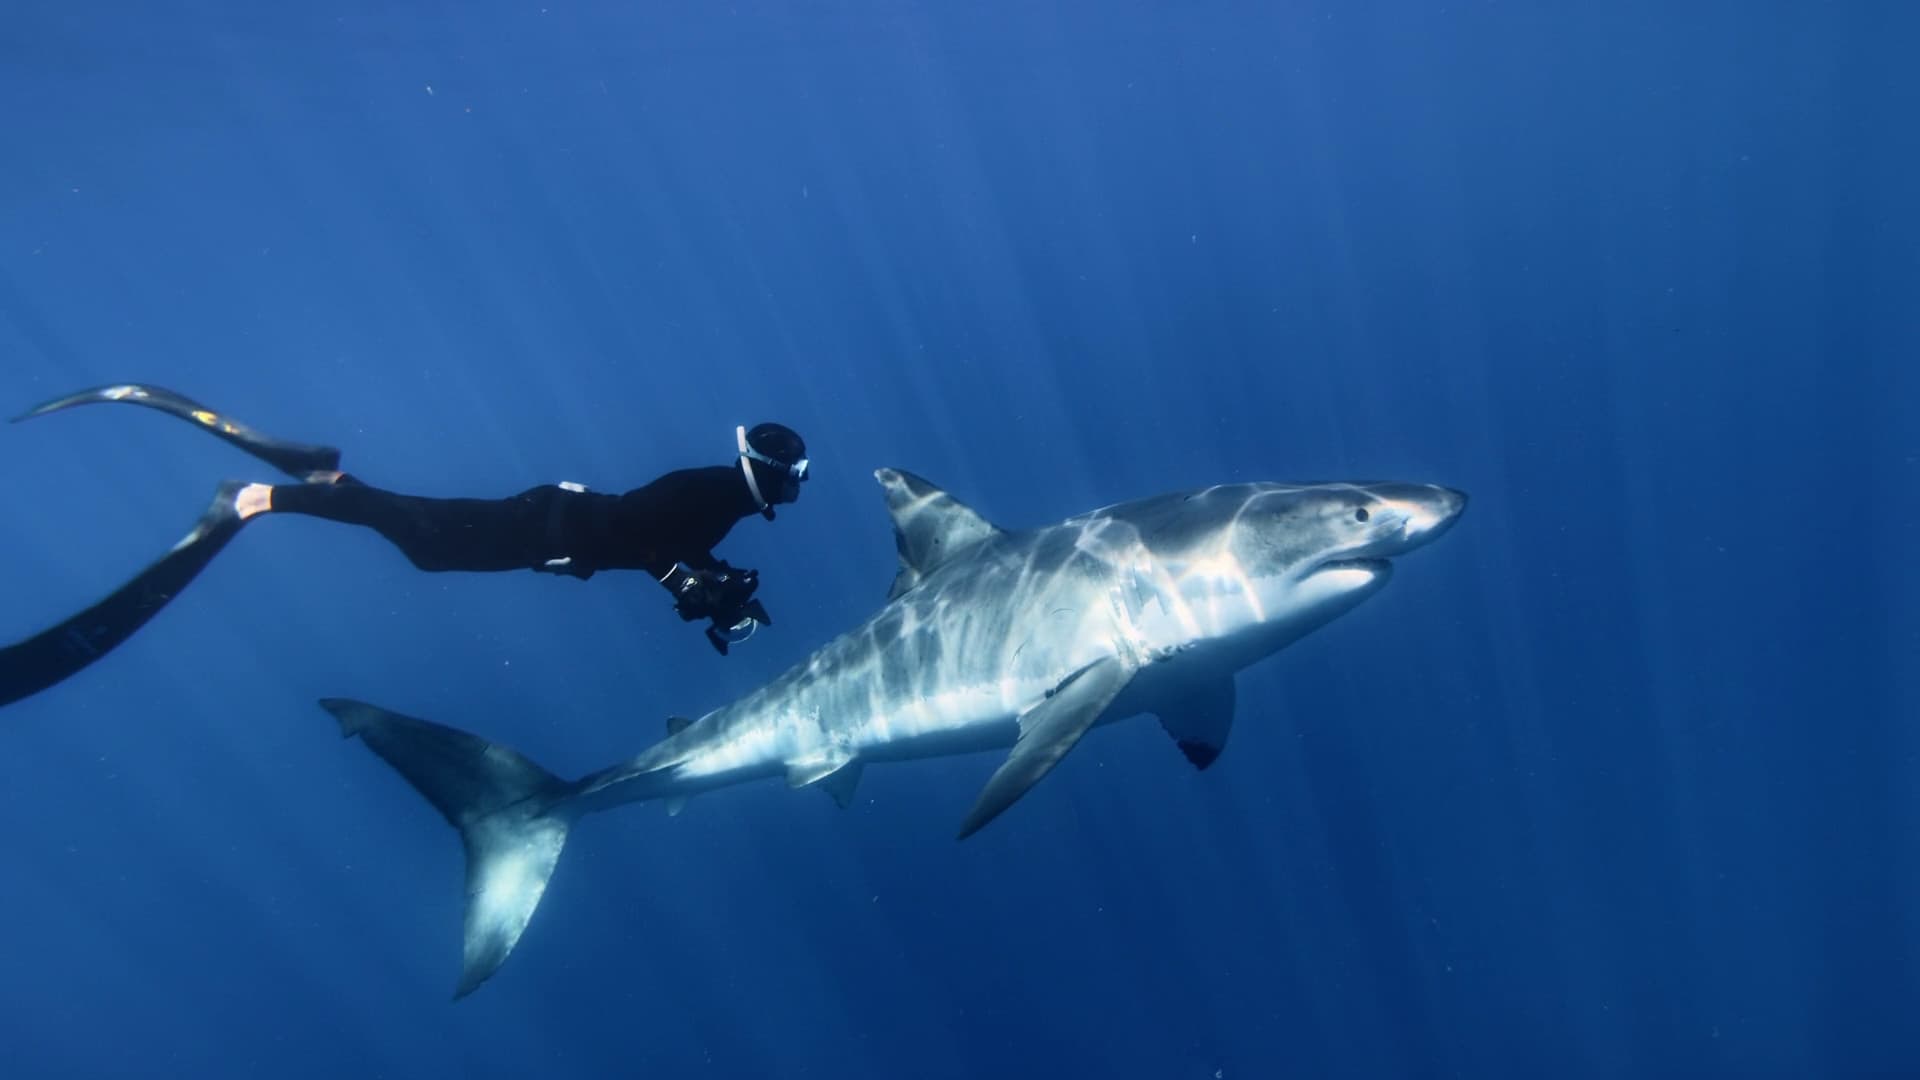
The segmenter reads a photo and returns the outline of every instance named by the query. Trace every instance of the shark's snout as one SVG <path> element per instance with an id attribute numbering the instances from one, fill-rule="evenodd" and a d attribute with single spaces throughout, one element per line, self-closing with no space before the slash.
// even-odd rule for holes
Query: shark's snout
<path id="1" fill-rule="evenodd" d="M 1453 525 L 1463 513 L 1468 501 L 1467 493 L 1440 485 L 1418 484 L 1378 485 L 1372 489 L 1385 515 L 1375 520 L 1386 529 L 1376 533 L 1374 541 L 1381 554 L 1401 554 L 1422 546 L 1437 538 Z"/>
<path id="2" fill-rule="evenodd" d="M 1469 498 L 1464 491 L 1432 484 L 1429 496 L 1422 501 L 1424 511 L 1409 522 L 1409 538 L 1423 542 L 1436 538 L 1454 524 L 1465 511 Z"/>
<path id="3" fill-rule="evenodd" d="M 1408 548 L 1429 544 L 1459 520 L 1460 513 L 1467 513 L 1467 492 L 1434 484 L 1422 484 L 1420 489 L 1406 497 L 1403 504 L 1408 517 L 1401 538 Z"/>

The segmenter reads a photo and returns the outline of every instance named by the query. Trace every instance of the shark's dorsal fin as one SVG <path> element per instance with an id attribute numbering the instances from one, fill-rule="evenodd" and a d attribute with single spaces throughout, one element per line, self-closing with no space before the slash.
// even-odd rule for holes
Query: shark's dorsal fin
<path id="1" fill-rule="evenodd" d="M 921 579 L 954 555 L 1000 533 L 1000 529 L 942 489 L 908 471 L 880 467 L 874 474 L 882 487 L 894 525 L 901 567 L 887 598 L 893 600 L 918 584 Z"/>
<path id="2" fill-rule="evenodd" d="M 676 735 L 692 725 L 692 721 L 686 717 L 678 716 L 671 716 L 666 720 L 666 725 L 669 736 Z"/>

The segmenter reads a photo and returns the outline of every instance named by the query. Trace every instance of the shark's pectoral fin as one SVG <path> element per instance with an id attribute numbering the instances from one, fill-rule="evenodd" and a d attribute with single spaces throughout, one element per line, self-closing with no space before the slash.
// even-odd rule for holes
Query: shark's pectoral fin
<path id="1" fill-rule="evenodd" d="M 989 780 L 960 828 L 958 839 L 966 839 L 1010 806 L 1052 769 L 1068 753 L 1131 679 L 1131 670 L 1111 656 L 1095 662 L 1067 677 L 1044 701 L 1020 716 L 1021 733 L 1008 759 Z"/>
<path id="2" fill-rule="evenodd" d="M 669 736 L 676 735 L 683 731 L 692 725 L 693 721 L 685 717 L 677 716 L 670 716 L 665 723 Z"/>
<path id="3" fill-rule="evenodd" d="M 1188 760 L 1198 769 L 1205 770 L 1219 757 L 1227 740 L 1234 717 L 1236 697 L 1233 676 L 1229 674 L 1187 687 L 1153 709 L 1165 730 Z"/>

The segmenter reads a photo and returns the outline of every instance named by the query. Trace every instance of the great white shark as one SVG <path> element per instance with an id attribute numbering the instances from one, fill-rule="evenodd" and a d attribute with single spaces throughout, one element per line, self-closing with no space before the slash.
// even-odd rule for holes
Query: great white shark
<path id="1" fill-rule="evenodd" d="M 345 698 L 322 699 L 347 737 L 357 736 L 405 777 L 462 834 L 467 870 L 463 968 L 454 997 L 471 993 L 505 961 L 530 923 L 574 823 L 589 813 L 655 800 L 675 811 L 690 797 L 749 781 L 782 776 L 793 787 L 819 786 L 845 806 L 866 765 L 996 750 L 1008 751 L 958 828 L 964 839 L 1001 814 L 1055 766 L 1092 726 L 1153 713 L 1192 763 L 1203 770 L 1221 754 L 1235 715 L 1234 675 L 1353 608 L 1388 583 L 1393 559 L 1433 541 L 1461 517 L 1468 497 L 1451 488 L 1413 483 L 1239 483 L 1141 499 L 1031 530 L 1003 530 L 925 480 L 898 469 L 876 470 L 893 520 L 901 565 L 883 608 L 756 691 L 692 721 L 669 720 L 669 735 L 633 758 L 572 781 L 554 776 L 516 751 L 466 732 Z"/>

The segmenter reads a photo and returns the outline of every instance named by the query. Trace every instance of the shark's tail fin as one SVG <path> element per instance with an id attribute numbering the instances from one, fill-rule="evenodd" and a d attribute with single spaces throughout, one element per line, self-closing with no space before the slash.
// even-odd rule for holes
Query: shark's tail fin
<path id="1" fill-rule="evenodd" d="M 326 698 L 319 703 L 339 721 L 343 736 L 357 736 L 395 768 L 460 831 L 466 854 L 467 875 L 463 970 L 454 998 L 461 998 L 474 990 L 508 958 L 539 903 L 564 846 L 572 819 L 566 812 L 567 784 L 511 749 L 458 730 L 349 699 Z"/>

